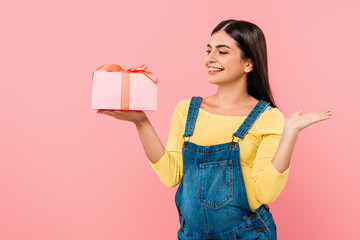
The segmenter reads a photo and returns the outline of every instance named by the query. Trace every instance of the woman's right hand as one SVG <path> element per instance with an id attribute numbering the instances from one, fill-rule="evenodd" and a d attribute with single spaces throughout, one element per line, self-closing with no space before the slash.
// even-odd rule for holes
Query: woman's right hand
<path id="1" fill-rule="evenodd" d="M 136 110 L 110 110 L 101 109 L 97 110 L 97 113 L 100 113 L 108 115 L 116 118 L 120 120 L 123 120 L 132 122 L 136 125 L 137 125 L 147 120 L 147 117 L 144 111 Z"/>

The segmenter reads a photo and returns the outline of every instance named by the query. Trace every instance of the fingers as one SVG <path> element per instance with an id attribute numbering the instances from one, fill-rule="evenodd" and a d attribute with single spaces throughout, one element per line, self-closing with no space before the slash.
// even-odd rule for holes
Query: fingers
<path id="1" fill-rule="evenodd" d="M 114 118 L 125 120 L 131 116 L 130 113 L 132 111 L 118 110 L 106 110 L 100 109 L 96 112 L 99 113 L 101 113 L 109 116 L 116 117 Z"/>
<path id="2" fill-rule="evenodd" d="M 126 116 L 125 118 L 124 114 L 120 113 L 120 111 L 110 110 L 100 110 L 102 111 L 98 111 L 98 113 L 101 113 L 115 118 L 121 120 L 126 120 Z"/>
<path id="3" fill-rule="evenodd" d="M 134 112 L 143 112 L 143 110 L 125 110 L 109 109 L 99 109 L 98 108 L 97 113 L 117 113 L 124 114 Z"/>
<path id="4" fill-rule="evenodd" d="M 103 110 L 99 112 L 102 113 L 109 115 L 117 115 L 122 114 L 122 112 L 117 110 Z"/>
<path id="5" fill-rule="evenodd" d="M 110 116 L 114 116 L 112 115 L 114 114 L 109 111 L 101 111 L 100 113 Z"/>
<path id="6" fill-rule="evenodd" d="M 117 110 L 110 110 L 100 109 L 96 111 L 98 112 L 96 113 L 112 113 L 117 112 L 115 113 L 120 112 L 120 113 L 123 111 Z"/>
<path id="7" fill-rule="evenodd" d="M 317 122 L 322 121 L 328 119 L 329 119 L 332 114 L 330 110 L 328 109 L 323 109 L 325 110 L 318 111 L 313 113 L 314 117 L 315 118 Z"/>
<path id="8" fill-rule="evenodd" d="M 112 110 L 104 110 L 100 109 L 96 112 L 99 113 L 105 114 L 110 116 L 114 116 L 114 111 Z"/>
<path id="9" fill-rule="evenodd" d="M 304 115 L 311 116 L 331 116 L 332 114 L 330 110 L 328 109 L 322 109 L 324 110 L 318 110 L 320 111 L 311 112 Z"/>
<path id="10" fill-rule="evenodd" d="M 318 114 L 322 117 L 330 117 L 332 114 L 330 110 L 329 109 L 325 109 L 321 111 L 320 110 Z"/>

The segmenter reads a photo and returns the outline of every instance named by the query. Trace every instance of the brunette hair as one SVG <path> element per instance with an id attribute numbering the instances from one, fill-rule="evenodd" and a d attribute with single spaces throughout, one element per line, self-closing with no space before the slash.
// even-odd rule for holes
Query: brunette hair
<path id="1" fill-rule="evenodd" d="M 250 58 L 253 63 L 253 70 L 247 74 L 247 90 L 250 95 L 259 100 L 263 100 L 269 102 L 272 107 L 278 107 L 275 103 L 269 82 L 268 70 L 267 51 L 265 37 L 261 29 L 255 24 L 245 21 L 230 19 L 221 22 L 215 27 L 211 34 L 212 35 L 220 30 L 223 30 L 236 41 L 238 46 L 242 50 L 241 59 L 245 60 Z"/>

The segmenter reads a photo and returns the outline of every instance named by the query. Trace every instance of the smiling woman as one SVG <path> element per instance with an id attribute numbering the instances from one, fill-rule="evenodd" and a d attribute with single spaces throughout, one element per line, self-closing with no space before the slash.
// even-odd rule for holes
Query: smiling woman
<path id="1" fill-rule="evenodd" d="M 197 96 L 180 101 L 173 112 L 168 140 L 165 149 L 145 113 L 141 111 L 101 111 L 104 113 L 119 119 L 131 121 L 135 124 L 149 163 L 164 184 L 169 187 L 179 186 L 175 196 L 175 201 L 179 216 L 180 227 L 177 234 L 178 239 L 202 240 L 207 239 L 229 240 L 234 239 L 277 239 L 275 220 L 267 204 L 273 202 L 282 192 L 289 175 L 290 161 L 299 131 L 312 124 L 330 118 L 330 110 L 319 111 L 303 115 L 301 109 L 285 118 L 274 102 L 269 84 L 265 38 L 260 28 L 253 23 L 229 19 L 218 24 L 211 34 L 207 52 L 204 61 L 210 83 L 218 85 L 217 91 L 214 95 L 204 98 Z"/>
<path id="2" fill-rule="evenodd" d="M 247 87 L 245 96 L 250 95 L 257 99 L 261 99 L 270 103 L 273 107 L 277 107 L 274 101 L 269 84 L 267 58 L 267 49 L 264 35 L 260 28 L 254 24 L 244 21 L 229 20 L 221 22 L 212 32 L 210 41 L 207 45 L 208 49 L 205 59 L 205 66 L 207 67 L 209 76 L 209 82 L 215 84 L 219 84 L 223 86 L 235 83 Z"/>

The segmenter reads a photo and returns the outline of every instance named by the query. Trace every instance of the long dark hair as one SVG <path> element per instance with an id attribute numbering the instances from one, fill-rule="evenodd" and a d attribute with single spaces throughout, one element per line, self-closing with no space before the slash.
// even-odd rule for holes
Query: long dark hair
<path id="1" fill-rule="evenodd" d="M 223 30 L 236 41 L 238 46 L 242 52 L 241 59 L 245 60 L 250 58 L 253 62 L 253 70 L 247 74 L 247 90 L 250 95 L 259 100 L 263 100 L 269 102 L 272 107 L 278 107 L 275 103 L 269 83 L 268 70 L 267 51 L 265 37 L 261 29 L 255 24 L 245 21 L 230 19 L 220 22 L 211 33 L 212 35 L 220 30 Z"/>

